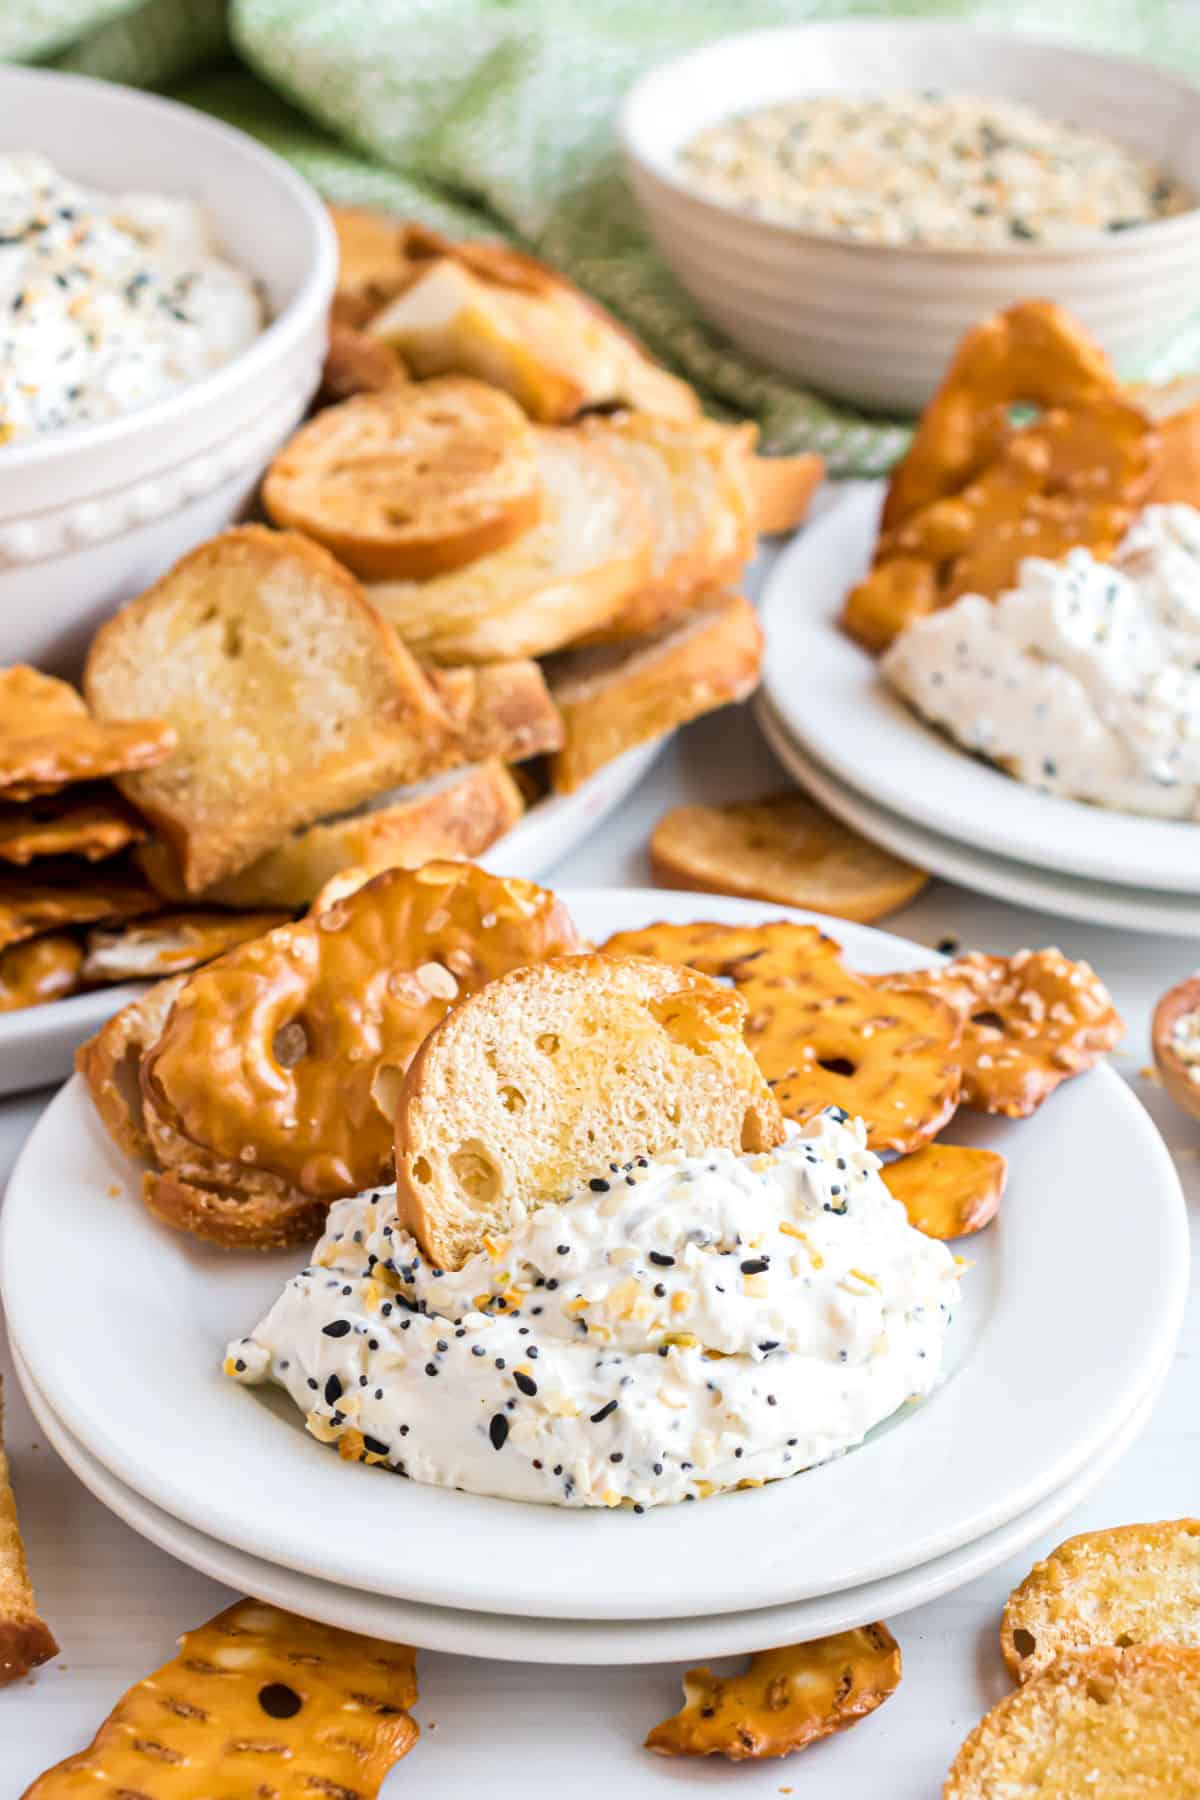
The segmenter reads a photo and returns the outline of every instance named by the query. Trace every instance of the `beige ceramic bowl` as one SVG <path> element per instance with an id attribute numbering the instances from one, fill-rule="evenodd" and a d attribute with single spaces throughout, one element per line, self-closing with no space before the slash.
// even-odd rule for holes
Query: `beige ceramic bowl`
<path id="1" fill-rule="evenodd" d="M 1034 245 L 961 250 L 865 244 L 773 223 L 693 190 L 679 171 L 678 152 L 697 132 L 735 114 L 811 94 L 879 92 L 934 88 L 1021 100 L 1049 115 L 1108 133 L 1145 153 L 1200 194 L 1200 90 L 1166 70 L 1041 39 L 941 23 L 860 20 L 758 31 L 717 41 L 648 72 L 631 90 L 622 113 L 621 133 L 633 189 L 663 254 L 703 314 L 751 356 L 801 382 L 872 410 L 916 410 L 931 397 L 955 340 L 982 315 L 1023 298 L 1052 298 L 1079 317 L 1120 365 L 1129 366 L 1162 342 L 1200 304 L 1200 209 L 1057 251 Z"/>
<path id="2" fill-rule="evenodd" d="M 179 105 L 120 86 L 44 71 L 0 67 L 0 146 L 42 151 L 66 174 L 94 188 L 156 190 L 198 198 L 208 210 L 225 254 L 261 282 L 271 318 L 261 335 L 222 369 L 126 416 L 0 447 L 0 665 L 20 660 L 75 674 L 94 627 L 118 605 L 141 590 L 185 552 L 239 516 L 271 455 L 299 423 L 319 378 L 336 267 L 336 245 L 326 212 L 313 190 L 284 163 L 240 133 Z"/>

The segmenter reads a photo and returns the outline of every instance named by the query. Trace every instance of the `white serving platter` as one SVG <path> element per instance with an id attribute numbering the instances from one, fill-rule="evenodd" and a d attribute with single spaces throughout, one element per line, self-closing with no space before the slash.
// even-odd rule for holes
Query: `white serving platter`
<path id="1" fill-rule="evenodd" d="M 764 695 L 758 695 L 754 714 L 774 754 L 797 782 L 834 815 L 873 842 L 927 870 L 980 893 L 1065 918 L 1137 932 L 1200 939 L 1200 897 L 1124 887 L 1052 873 L 963 845 L 877 806 L 833 774 L 791 738 Z"/>
<path id="2" fill-rule="evenodd" d="M 767 642 L 762 689 L 790 737 L 834 775 L 878 807 L 970 847 L 1048 870 L 1134 889 L 1166 890 L 1200 897 L 1200 822 L 1153 820 L 1044 794 L 965 752 L 917 716 L 880 678 L 877 661 L 839 629 L 836 622 L 848 590 L 867 570 L 875 540 L 884 483 L 858 483 L 783 552 L 769 575 L 760 611 Z"/>
<path id="3" fill-rule="evenodd" d="M 858 1451 L 788 1481 L 690 1506 L 632 1514 L 535 1507 L 435 1489 L 342 1461 L 308 1435 L 283 1395 L 235 1386 L 219 1372 L 225 1344 L 257 1322 L 303 1255 L 232 1258 L 162 1228 L 141 1207 L 138 1174 L 103 1134 L 80 1081 L 67 1085 L 35 1126 L 11 1179 L 0 1226 L 0 1278 L 10 1331 L 49 1405 L 88 1452 L 149 1502 L 210 1538 L 322 1580 L 442 1607 L 574 1619 L 643 1619 L 732 1613 L 835 1593 L 927 1563 L 1016 1518 L 1060 1488 L 1096 1457 L 1134 1408 L 1175 1340 L 1186 1294 L 1187 1220 L 1175 1168 L 1149 1117 L 1118 1077 L 1103 1067 L 1063 1087 L 1036 1117 L 1020 1124 L 963 1114 L 953 1134 L 1008 1155 L 1011 1186 L 999 1221 L 970 1243 L 973 1266 L 948 1340 L 947 1379 L 931 1398 L 880 1427 Z M 583 933 L 598 937 L 660 919 L 745 922 L 786 913 L 714 896 L 600 889 L 564 893 Z M 869 971 L 928 963 L 928 949 L 858 926 L 834 925 L 853 966 Z"/>
<path id="4" fill-rule="evenodd" d="M 796 1643 L 900 1615 L 983 1575 L 1052 1530 L 1090 1495 L 1137 1437 L 1153 1411 L 1170 1366 L 1170 1357 L 1153 1379 L 1149 1390 L 1101 1451 L 1061 1488 L 1003 1527 L 915 1569 L 833 1595 L 709 1619 L 596 1621 L 510 1616 L 435 1607 L 327 1583 L 262 1560 L 211 1539 L 166 1514 L 119 1481 L 73 1437 L 44 1398 L 15 1350 L 14 1364 L 30 1408 L 50 1444 L 88 1490 L 138 1534 L 192 1568 L 253 1597 L 334 1626 L 423 1648 L 502 1661 L 606 1666 L 706 1659 Z"/>
<path id="5" fill-rule="evenodd" d="M 632 749 L 600 770 L 575 793 L 548 797 L 537 804 L 478 861 L 490 871 L 536 881 L 588 837 L 621 804 L 646 773 L 665 742 L 661 739 Z M 63 1080 L 72 1071 L 74 1051 L 140 990 L 133 984 L 97 989 L 41 1006 L 0 1014 L 0 1096 L 29 1090 Z"/>

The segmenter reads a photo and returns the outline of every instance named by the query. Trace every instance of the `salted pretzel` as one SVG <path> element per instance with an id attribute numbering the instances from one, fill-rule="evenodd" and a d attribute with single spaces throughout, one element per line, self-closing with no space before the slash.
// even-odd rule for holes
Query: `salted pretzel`
<path id="1" fill-rule="evenodd" d="M 993 597 L 1014 584 L 1021 559 L 1035 555 L 1053 559 L 1081 544 L 1103 559 L 1115 551 L 1152 480 L 1158 435 L 1149 417 L 1122 389 L 1102 352 L 1064 312 L 1047 301 L 1028 301 L 984 320 L 966 335 L 889 486 L 873 568 L 848 597 L 842 620 L 846 630 L 871 650 L 881 650 L 910 623 L 968 591 Z M 1023 426 L 1012 421 L 1015 407 L 1037 407 L 1040 416 Z"/>
<path id="2" fill-rule="evenodd" d="M 334 905 L 240 947 L 190 978 L 141 1069 L 147 1106 L 187 1143 L 230 1164 L 279 1177 L 315 1199 L 353 1194 L 386 1177 L 392 1159 L 392 1119 L 379 1085 L 404 1068 L 428 1032 L 456 1000 L 505 970 L 578 948 L 579 939 L 565 909 L 550 893 L 524 882 L 490 876 L 470 865 L 446 862 L 386 871 Z"/>
<path id="3" fill-rule="evenodd" d="M 22 803 L 0 805 L 0 863 L 26 866 L 36 859 L 65 855 L 81 856 L 88 861 L 101 861 L 148 837 L 150 829 L 111 791 L 98 787 L 68 790 Z"/>
<path id="4" fill-rule="evenodd" d="M 0 669 L 0 800 L 23 802 L 83 780 L 154 766 L 168 758 L 176 742 L 174 731 L 162 721 L 94 720 L 80 694 L 69 684 L 22 664 Z"/>
<path id="5" fill-rule="evenodd" d="M 61 998 L 75 991 L 79 984 L 83 954 L 81 946 L 67 934 L 51 934 L 21 941 L 0 952 L 0 1013 L 20 1010 Z"/>
<path id="6" fill-rule="evenodd" d="M 911 1224 L 927 1235 L 944 1241 L 971 1234 L 983 1229 L 997 1213 L 1007 1176 L 1007 1160 L 997 1152 L 933 1142 L 883 1168 L 882 1177 L 891 1194 L 904 1205 Z"/>
<path id="7" fill-rule="evenodd" d="M 1105 986 L 1086 961 L 1073 962 L 1054 947 L 1035 952 L 1026 949 L 1006 958 L 974 952 L 934 970 L 899 973 L 877 978 L 877 985 L 895 991 L 935 993 L 956 1006 L 964 1018 L 962 1103 L 1013 1119 L 1030 1116 L 1063 1081 L 1086 1070 L 1118 1043 L 1125 1028 Z"/>
<path id="8" fill-rule="evenodd" d="M 197 910 L 166 911 L 145 922 L 137 921 L 115 928 L 95 928 L 87 933 L 87 955 L 81 974 L 90 983 L 166 977 L 201 966 L 233 948 L 289 921 L 291 914 L 280 910 L 231 913 Z"/>
<path id="9" fill-rule="evenodd" d="M 885 1624 L 877 1623 L 810 1642 L 754 1654 L 744 1674 L 723 1680 L 706 1668 L 689 1671 L 683 1679 L 686 1707 L 654 1728 L 645 1739 L 646 1747 L 665 1756 L 723 1756 L 732 1761 L 784 1756 L 850 1726 L 882 1704 L 898 1687 L 901 1677 L 901 1650 Z"/>
<path id="10" fill-rule="evenodd" d="M 959 1099 L 961 1017 L 955 1006 L 933 994 L 920 995 L 939 1004 L 913 1007 L 917 992 L 891 994 L 884 1005 L 875 984 L 843 966 L 839 945 L 813 926 L 778 921 L 755 927 L 728 927 L 712 924 L 660 925 L 618 934 L 603 947 L 607 953 L 644 955 L 730 979 L 749 1006 L 745 1035 L 785 1116 L 801 1122 L 834 1105 L 864 1120 L 872 1149 L 910 1152 L 933 1138 L 953 1114 Z"/>
<path id="11" fill-rule="evenodd" d="M 157 911 L 163 903 L 150 887 L 124 869 L 83 870 L 68 861 L 47 861 L 28 874 L 0 873 L 0 948 L 60 927 L 133 917 Z"/>
<path id="12" fill-rule="evenodd" d="M 89 1747 L 38 1777 L 22 1800 L 64 1800 L 83 1794 L 126 1796 L 128 1800 L 218 1800 L 218 1796 L 270 1796 L 274 1800 L 373 1800 L 390 1770 L 412 1747 L 420 1733 L 408 1710 L 418 1698 L 414 1650 L 311 1622 L 252 1600 L 242 1600 L 181 1638 L 178 1656 L 128 1690 L 101 1726 Z"/>

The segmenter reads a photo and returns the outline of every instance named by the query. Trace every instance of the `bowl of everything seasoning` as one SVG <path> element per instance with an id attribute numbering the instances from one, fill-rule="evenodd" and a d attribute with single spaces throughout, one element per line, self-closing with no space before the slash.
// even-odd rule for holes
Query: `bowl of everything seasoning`
<path id="1" fill-rule="evenodd" d="M 0 68 L 0 484 L 0 664 L 22 661 L 73 674 L 99 621 L 244 510 L 270 457 L 300 421 L 319 379 L 337 262 L 332 228 L 317 195 L 287 165 L 240 133 L 179 105 L 119 86 L 55 72 Z"/>
<path id="2" fill-rule="evenodd" d="M 649 71 L 629 92 L 620 122 L 631 185 L 661 251 L 704 315 L 761 362 L 847 402 L 884 411 L 916 411 L 938 386 L 949 346 L 979 317 L 1024 298 L 1053 298 L 1081 319 L 1123 370 L 1133 369 L 1195 310 L 1200 289 L 1200 89 L 1162 68 L 1042 39 L 939 22 L 861 20 L 756 31 L 713 42 Z"/>

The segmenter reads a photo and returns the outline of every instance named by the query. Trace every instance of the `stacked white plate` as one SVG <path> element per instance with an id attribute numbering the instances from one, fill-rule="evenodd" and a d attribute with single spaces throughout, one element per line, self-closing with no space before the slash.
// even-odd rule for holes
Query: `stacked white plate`
<path id="1" fill-rule="evenodd" d="M 304 1432 L 299 1416 L 277 1390 L 242 1389 L 220 1373 L 224 1345 L 256 1323 L 304 1253 L 238 1259 L 159 1227 L 140 1205 L 137 1174 L 103 1134 L 80 1083 L 69 1083 L 41 1118 L 14 1172 L 0 1219 L 0 1282 L 19 1373 L 43 1430 L 86 1485 L 137 1530 L 189 1564 L 257 1596 L 327 1621 L 431 1647 L 512 1660 L 620 1663 L 711 1656 L 810 1637 L 901 1612 L 983 1572 L 1055 1525 L 1103 1475 L 1146 1418 L 1171 1355 L 1186 1299 L 1187 1235 L 1184 1205 L 1172 1161 L 1142 1107 L 1115 1074 L 1103 1067 L 1065 1086 L 1035 1118 L 1018 1124 L 963 1114 L 949 1135 L 1005 1152 L 1010 1186 L 999 1218 L 966 1247 L 972 1264 L 950 1332 L 945 1379 L 933 1395 L 879 1427 L 858 1451 L 784 1482 L 695 1505 L 633 1513 L 533 1507 L 428 1487 L 342 1460 Z M 723 898 L 656 892 L 585 890 L 563 894 L 583 932 L 597 939 L 662 918 L 746 923 L 787 914 Z M 869 972 L 928 963 L 927 949 L 861 927 L 835 925 L 850 963 Z"/>
<path id="2" fill-rule="evenodd" d="M 757 714 L 774 750 L 795 778 L 833 813 L 885 848 L 971 889 L 1059 915 L 1126 929 L 1184 936 L 1200 936 L 1200 823 L 1158 820 L 1114 812 L 1039 792 L 969 754 L 919 718 L 880 679 L 876 660 L 837 628 L 846 593 L 868 568 L 877 532 L 883 484 L 856 483 L 784 552 L 772 570 L 761 605 L 768 647 Z"/>

